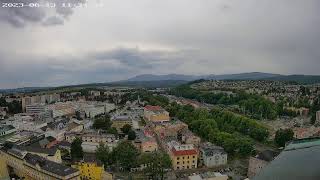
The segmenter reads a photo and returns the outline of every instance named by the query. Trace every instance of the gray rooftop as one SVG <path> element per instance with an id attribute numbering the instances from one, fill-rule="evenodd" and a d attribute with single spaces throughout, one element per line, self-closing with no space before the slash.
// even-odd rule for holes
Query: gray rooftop
<path id="1" fill-rule="evenodd" d="M 217 153 L 225 154 L 226 153 L 222 147 L 214 145 L 210 143 L 204 143 L 200 145 L 200 150 L 204 152 L 206 156 L 210 156 Z"/>
<path id="2" fill-rule="evenodd" d="M 15 144 L 14 149 L 17 149 L 21 151 L 26 151 L 32 153 L 39 153 L 46 154 L 50 156 L 54 156 L 56 152 L 58 149 L 56 147 L 48 148 L 42 148 L 39 146 L 16 146 Z"/>
<path id="3" fill-rule="evenodd" d="M 266 167 L 256 176 L 252 179 L 255 180 L 299 180 L 303 179 L 306 180 L 319 180 L 320 178 L 319 164 L 320 160 L 320 138 L 314 138 L 312 139 L 306 139 L 294 141 L 288 145 L 282 153 L 278 156 Z"/>
<path id="4" fill-rule="evenodd" d="M 65 176 L 70 175 L 78 171 L 78 170 L 67 166 L 61 165 L 63 164 L 56 163 L 52 161 L 46 160 L 46 159 L 34 154 L 28 153 L 25 157 L 26 162 L 34 166 L 38 165 L 37 164 L 44 170 L 60 176 Z"/>

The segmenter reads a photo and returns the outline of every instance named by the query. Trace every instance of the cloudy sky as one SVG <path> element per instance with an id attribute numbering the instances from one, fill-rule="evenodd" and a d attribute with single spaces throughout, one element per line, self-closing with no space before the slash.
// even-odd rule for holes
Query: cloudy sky
<path id="1" fill-rule="evenodd" d="M 57 3 L 55 8 L 12 8 L 0 7 L 0 88 L 11 88 L 27 86 L 51 86 L 95 82 L 105 82 L 125 79 L 134 75 L 150 73 L 155 74 L 166 74 L 170 73 L 187 74 L 221 74 L 258 71 L 265 72 L 287 74 L 320 74 L 320 0 L 133 0 L 89 0 L 87 7 L 68 8 L 62 6 L 62 2 L 78 3 L 86 0 L 0 0 L 1 4 L 9 2 L 41 3 L 43 5 L 48 1 Z"/>

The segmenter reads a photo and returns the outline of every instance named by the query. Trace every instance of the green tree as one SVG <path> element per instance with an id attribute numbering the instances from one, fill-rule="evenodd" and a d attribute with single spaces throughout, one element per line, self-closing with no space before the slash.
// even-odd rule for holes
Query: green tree
<path id="1" fill-rule="evenodd" d="M 8 109 L 9 109 L 9 113 L 15 114 L 23 112 L 22 111 L 22 107 L 21 102 L 14 100 L 10 103 L 7 103 Z"/>
<path id="2" fill-rule="evenodd" d="M 276 131 L 275 139 L 274 139 L 276 144 L 282 147 L 285 146 L 285 143 L 291 140 L 293 140 L 294 133 L 292 129 L 281 129 Z"/>
<path id="3" fill-rule="evenodd" d="M 144 168 L 144 173 L 150 177 L 150 179 L 153 179 L 157 180 L 159 179 L 163 180 L 166 169 L 172 168 L 171 167 L 172 165 L 171 160 L 168 154 L 159 152 L 154 152 L 152 153 L 146 153 L 142 154 L 139 158 L 139 164 L 147 165 L 146 166 L 145 170 Z"/>
<path id="4" fill-rule="evenodd" d="M 117 136 L 118 136 L 118 132 L 116 128 L 114 127 L 110 127 L 112 128 L 107 129 L 107 133 L 116 135 Z"/>
<path id="5" fill-rule="evenodd" d="M 105 166 L 106 167 L 109 163 L 110 162 L 109 157 L 109 150 L 108 146 L 103 143 L 100 143 L 96 150 L 95 154 L 96 153 L 97 160 L 98 158 Z"/>
<path id="6" fill-rule="evenodd" d="M 107 130 L 111 127 L 112 123 L 111 124 L 110 117 L 108 116 L 102 116 L 100 117 L 96 117 L 93 124 L 93 128 L 98 129 Z"/>
<path id="7" fill-rule="evenodd" d="M 0 107 L 4 107 L 7 106 L 8 103 L 6 101 L 4 97 L 1 97 L 0 100 Z"/>
<path id="8" fill-rule="evenodd" d="M 128 140 L 135 140 L 136 139 L 136 135 L 135 131 L 131 130 L 128 132 Z"/>
<path id="9" fill-rule="evenodd" d="M 126 124 L 121 128 L 121 130 L 124 134 L 128 134 L 132 127 L 130 126 L 132 125 Z"/>
<path id="10" fill-rule="evenodd" d="M 76 140 L 75 138 L 71 144 L 71 158 L 74 160 L 78 160 L 83 158 L 83 150 L 81 144 L 82 144 L 82 140 L 81 139 L 77 137 Z"/>
<path id="11" fill-rule="evenodd" d="M 124 142 L 120 142 L 118 146 L 114 148 L 113 153 L 115 159 L 117 164 L 118 165 L 126 170 L 130 170 L 130 168 L 132 168 L 136 166 L 137 162 L 138 150 L 134 147 L 132 143 L 128 141 L 122 141 Z"/>

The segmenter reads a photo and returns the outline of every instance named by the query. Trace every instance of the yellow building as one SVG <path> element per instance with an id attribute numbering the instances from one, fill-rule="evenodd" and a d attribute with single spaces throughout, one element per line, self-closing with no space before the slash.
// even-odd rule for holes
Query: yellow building
<path id="1" fill-rule="evenodd" d="M 88 179 L 97 180 L 104 180 L 107 175 L 105 171 L 104 170 L 104 166 L 101 162 L 101 161 L 95 159 L 94 155 L 85 155 L 83 160 L 78 162 L 74 165 L 72 166 L 80 171 L 80 178 L 84 180 L 90 180 Z"/>
<path id="2" fill-rule="evenodd" d="M 27 151 L 23 151 L 19 149 L 11 148 L 12 149 L 2 148 L 0 151 L 0 179 L 9 179 L 9 174 L 14 174 L 21 178 L 26 180 L 43 179 L 48 179 L 71 180 L 80 180 L 80 172 L 76 169 L 51 161 L 47 160 L 47 159 L 35 154 L 28 153 Z"/>
<path id="3" fill-rule="evenodd" d="M 110 127 L 113 127 L 117 129 L 119 131 L 121 131 L 121 129 L 124 125 L 128 124 L 128 125 L 132 126 L 133 122 L 132 124 L 132 118 L 129 116 L 118 116 L 112 119 L 112 126 Z"/>
<path id="4" fill-rule="evenodd" d="M 172 143 L 174 144 L 169 145 L 169 154 L 171 158 L 172 162 L 173 169 L 175 170 L 179 170 L 188 169 L 197 168 L 198 154 L 198 150 L 191 144 L 182 144 L 184 145 L 177 144 L 177 142 Z"/>
<path id="5" fill-rule="evenodd" d="M 146 120 L 153 122 L 165 122 L 170 121 L 170 119 L 169 112 L 168 112 L 161 107 L 159 106 L 151 106 L 147 105 L 149 106 L 145 106 L 144 111 L 144 116 Z"/>

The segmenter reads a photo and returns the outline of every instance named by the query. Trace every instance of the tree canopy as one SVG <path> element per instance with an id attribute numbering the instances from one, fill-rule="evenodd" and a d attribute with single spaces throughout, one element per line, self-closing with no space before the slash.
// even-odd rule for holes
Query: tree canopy
<path id="1" fill-rule="evenodd" d="M 275 142 L 277 145 L 282 147 L 285 146 L 286 142 L 293 140 L 294 136 L 294 133 L 292 129 L 281 129 L 277 131 L 276 130 L 275 141 Z"/>
<path id="2" fill-rule="evenodd" d="M 96 150 L 95 154 L 96 154 L 97 159 L 99 159 L 105 166 L 106 167 L 109 163 L 110 165 L 111 160 L 110 159 L 110 154 L 108 146 L 103 143 L 100 143 Z"/>
<path id="3" fill-rule="evenodd" d="M 103 115 L 99 117 L 97 117 L 94 119 L 93 128 L 98 129 L 107 130 L 111 127 L 112 123 L 109 116 L 107 115 Z"/>
<path id="4" fill-rule="evenodd" d="M 75 138 L 71 144 L 71 158 L 74 160 L 78 160 L 83 158 L 83 150 L 81 144 L 82 144 L 82 140 L 80 138 L 76 138 L 76 140 Z"/>
<path id="5" fill-rule="evenodd" d="M 137 163 L 137 159 L 136 159 L 139 153 L 138 151 L 131 142 L 127 141 L 122 141 L 124 142 L 120 142 L 118 146 L 114 148 L 112 154 L 114 157 L 117 164 L 119 164 L 119 166 L 124 168 L 126 170 L 131 170 L 129 169 L 135 167 Z"/>
<path id="6" fill-rule="evenodd" d="M 168 154 L 160 152 L 155 152 L 151 153 L 144 153 L 139 156 L 138 161 L 139 164 L 146 165 L 146 168 L 144 169 L 144 173 L 150 177 L 152 179 L 164 179 L 165 170 L 171 168 L 172 165 L 171 160 Z"/>

